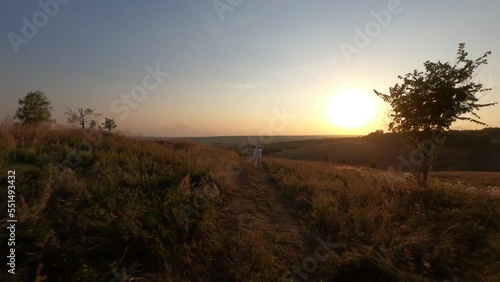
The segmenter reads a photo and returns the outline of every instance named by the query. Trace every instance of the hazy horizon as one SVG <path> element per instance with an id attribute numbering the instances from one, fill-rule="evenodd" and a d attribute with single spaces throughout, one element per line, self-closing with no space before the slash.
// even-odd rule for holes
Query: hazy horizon
<path id="1" fill-rule="evenodd" d="M 217 135 L 195 136 L 167 136 L 141 135 L 137 137 L 154 138 L 214 138 L 235 137 L 257 137 L 260 135 Z M 363 134 L 359 135 L 349 135 L 335 134 L 323 135 L 319 134 L 321 135 L 270 135 L 268 136 L 277 137 L 349 137 L 364 136 Z"/>
<path id="2" fill-rule="evenodd" d="M 166 136 L 144 135 L 139 133 L 134 135 L 133 137 L 148 138 L 182 139 L 185 138 L 234 138 L 238 137 L 245 138 L 252 137 L 257 138 L 262 136 L 260 135 L 216 135 L 194 136 Z M 293 134 L 287 135 L 267 135 L 263 137 L 270 137 L 274 138 L 279 137 L 301 137 L 308 138 L 310 137 L 329 138 L 357 137 L 366 136 L 372 132 L 369 132 L 365 134 L 303 134 L 297 135 Z M 454 129 L 459 131 L 478 130 L 482 130 L 480 129 Z M 392 133 L 389 131 L 384 131 L 384 133 Z M 500 128 L 498 127 L 489 127 L 492 128 Z"/>
<path id="3" fill-rule="evenodd" d="M 39 1 L 9 1 L 2 4 L 0 52 L 0 82 L 4 87 L 1 95 L 0 118 L 14 114 L 20 100 L 30 91 L 42 90 L 52 102 L 52 114 L 58 123 L 66 124 L 65 106 L 89 107 L 116 121 L 119 129 L 146 136 L 184 137 L 189 136 L 282 135 L 364 135 L 379 129 L 387 130 L 386 105 L 373 94 L 373 89 L 386 93 L 398 81 L 396 76 L 423 69 L 424 61 L 454 61 L 459 43 L 465 42 L 470 58 L 475 59 L 490 50 L 489 64 L 482 68 L 477 80 L 494 89 L 479 101 L 487 103 L 500 100 L 500 94 L 497 85 L 500 80 L 500 41 L 496 29 L 499 25 L 500 2 L 383 0 L 371 1 L 231 1 L 159 1 L 133 2 L 43 0 Z M 496 105 L 478 111 L 482 121 L 493 127 L 500 127 L 500 113 Z M 460 122 L 453 126 L 459 129 L 481 129 L 473 123 Z"/>

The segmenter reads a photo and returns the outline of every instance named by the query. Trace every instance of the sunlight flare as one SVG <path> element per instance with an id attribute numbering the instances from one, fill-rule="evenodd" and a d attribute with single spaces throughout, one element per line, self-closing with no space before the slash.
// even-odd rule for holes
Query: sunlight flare
<path id="1" fill-rule="evenodd" d="M 367 126 L 375 118 L 376 112 L 376 103 L 373 97 L 368 94 L 361 91 L 346 91 L 344 92 L 340 92 L 334 95 L 330 101 L 326 106 L 326 113 L 329 122 L 338 127 L 345 129 L 356 129 Z"/>

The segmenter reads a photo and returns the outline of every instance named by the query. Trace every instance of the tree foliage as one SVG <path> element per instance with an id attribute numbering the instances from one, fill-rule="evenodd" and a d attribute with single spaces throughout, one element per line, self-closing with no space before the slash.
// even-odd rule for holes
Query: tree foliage
<path id="1" fill-rule="evenodd" d="M 110 131 L 115 128 L 117 127 L 117 126 L 113 119 L 111 119 L 105 118 L 105 122 L 102 123 L 103 128 L 108 130 L 109 131 Z"/>
<path id="2" fill-rule="evenodd" d="M 465 43 L 460 43 L 455 64 L 429 61 L 424 62 L 425 71 L 414 71 L 398 78 L 403 81 L 389 88 L 389 94 L 384 94 L 374 90 L 375 93 L 392 107 L 391 120 L 389 127 L 390 131 L 403 134 L 407 144 L 415 148 L 421 154 L 423 161 L 418 165 L 419 185 L 426 186 L 427 182 L 427 175 L 434 158 L 434 150 L 429 150 L 421 147 L 422 140 L 431 140 L 438 132 L 446 134 L 453 122 L 460 120 L 464 120 L 483 125 L 477 112 L 481 108 L 495 105 L 497 103 L 489 103 L 481 104 L 476 96 L 479 93 L 492 90 L 488 88 L 484 88 L 483 84 L 474 81 L 480 66 L 487 64 L 487 57 L 491 52 L 487 52 L 476 60 L 468 59 L 468 54 L 465 50 Z M 438 142 L 437 146 L 442 145 Z"/>
<path id="3" fill-rule="evenodd" d="M 82 108 L 73 107 L 77 110 L 76 111 L 67 107 L 66 106 L 67 112 L 64 113 L 68 116 L 68 120 L 67 118 L 68 123 L 75 123 L 79 124 L 84 130 L 86 124 L 90 122 L 91 128 L 95 125 L 95 121 L 91 119 L 93 119 L 102 115 L 99 113 L 94 113 L 93 109 L 87 108 L 85 110 Z"/>
<path id="4" fill-rule="evenodd" d="M 19 99 L 18 104 L 19 102 L 20 107 L 18 108 L 14 117 L 24 124 L 43 124 L 54 122 L 51 118 L 51 103 L 42 91 L 38 90 L 29 92 L 23 99 Z"/>

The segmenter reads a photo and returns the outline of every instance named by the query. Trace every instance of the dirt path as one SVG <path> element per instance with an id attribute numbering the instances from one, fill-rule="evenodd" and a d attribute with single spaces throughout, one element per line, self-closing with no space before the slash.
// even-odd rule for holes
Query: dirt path
<path id="1" fill-rule="evenodd" d="M 291 208 L 287 204 L 281 191 L 273 182 L 266 166 L 256 169 L 251 165 L 251 161 L 247 159 L 241 163 L 241 171 L 238 178 L 238 189 L 229 201 L 226 207 L 225 213 L 228 218 L 226 225 L 230 230 L 231 237 L 235 236 L 242 240 L 232 247 L 237 249 L 235 253 L 249 252 L 245 261 L 240 262 L 241 266 L 246 264 L 249 268 L 253 267 L 260 271 L 280 277 L 294 265 L 299 265 L 305 256 L 304 247 L 304 238 L 307 236 L 305 230 L 298 220 L 291 216 Z M 235 254 L 232 259 L 239 256 Z"/>
<path id="2" fill-rule="evenodd" d="M 291 216 L 290 210 L 283 198 L 283 195 L 279 188 L 273 183 L 269 172 L 266 167 L 254 169 L 247 161 L 244 169 L 240 175 L 240 195 L 239 204 L 241 208 L 245 207 L 246 209 L 240 210 L 240 218 L 243 220 L 241 225 L 242 229 L 251 232 L 264 232 L 269 238 L 280 239 L 273 243 L 278 243 L 290 249 L 294 249 L 300 255 L 303 241 L 301 229 L 296 219 Z"/>

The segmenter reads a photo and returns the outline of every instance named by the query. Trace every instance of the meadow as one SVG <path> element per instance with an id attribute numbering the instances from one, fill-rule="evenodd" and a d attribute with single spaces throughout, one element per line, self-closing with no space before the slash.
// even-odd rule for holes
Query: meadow
<path id="1" fill-rule="evenodd" d="M 18 264 L 15 277 L 20 281 L 108 281 L 122 281 L 127 277 L 139 277 L 145 281 L 151 280 L 166 281 L 181 279 L 186 271 L 195 276 L 199 273 L 208 273 L 212 265 L 206 254 L 216 249 L 215 245 L 224 243 L 218 231 L 212 223 L 217 216 L 217 208 L 223 195 L 236 188 L 231 167 L 238 158 L 236 154 L 188 142 L 167 142 L 139 141 L 117 134 L 109 134 L 65 128 L 25 127 L 4 124 L 1 129 L 0 142 L 0 166 L 2 170 L 1 182 L 7 183 L 7 170 L 16 170 L 16 197 L 18 226 L 16 251 Z M 0 195 L 2 212 L 7 210 L 7 194 Z M 7 225 L 5 218 L 1 223 L 3 231 Z M 9 281 L 10 276 L 5 276 L 0 280 Z M 198 199 L 204 199 L 201 203 L 192 204 Z M 75 158 L 80 160 L 75 166 Z"/>
<path id="2" fill-rule="evenodd" d="M 278 186 L 285 191 L 297 214 L 306 221 L 310 229 L 323 238 L 331 237 L 335 253 L 319 266 L 317 277 L 331 277 L 331 281 L 440 281 L 457 279 L 457 281 L 498 281 L 500 277 L 499 251 L 500 241 L 499 231 L 500 199 L 499 187 L 488 189 L 469 188 L 435 178 L 427 189 L 418 187 L 397 172 L 322 163 L 276 159 L 268 159 L 267 163 Z"/>
<path id="3" fill-rule="evenodd" d="M 7 170 L 16 170 L 16 216 L 18 223 L 16 238 L 16 276 L 0 273 L 0 281 L 276 281 L 284 279 L 300 281 L 458 281 L 500 281 L 500 197 L 498 189 L 487 184 L 474 186 L 457 182 L 454 175 L 436 175 L 427 188 L 418 187 L 404 175 L 394 171 L 344 165 L 329 162 L 280 159 L 265 155 L 263 168 L 253 169 L 249 159 L 232 151 L 189 141 L 163 140 L 139 140 L 122 134 L 55 126 L 22 126 L 4 122 L 0 127 L 0 163 L 2 188 L 7 182 Z M 0 210 L 7 211 L 7 193 L 0 194 Z M 1 230 L 5 230 L 7 224 L 4 218 L 0 223 Z M 3 240 L 0 249 L 6 252 Z"/>
<path id="4" fill-rule="evenodd" d="M 407 159 L 412 150 L 405 146 L 401 135 L 390 133 L 380 134 L 372 133 L 366 136 L 345 138 L 325 138 L 312 140 L 283 142 L 275 142 L 264 147 L 266 152 L 276 157 L 299 160 L 320 161 L 326 160 L 333 163 L 339 163 L 360 166 L 374 166 L 378 168 L 385 169 L 392 167 L 397 170 L 400 163 L 399 155 Z M 500 128 L 488 128 L 481 130 L 451 131 L 443 146 L 436 150 L 436 160 L 431 168 L 436 171 L 500 171 L 500 144 L 497 140 L 500 136 Z"/>

